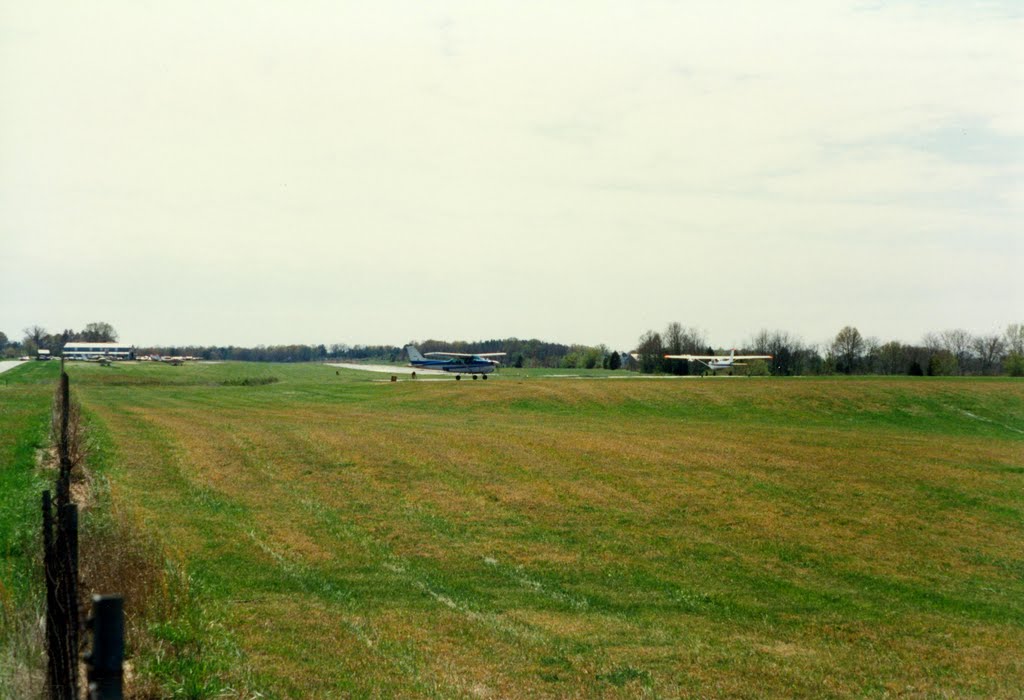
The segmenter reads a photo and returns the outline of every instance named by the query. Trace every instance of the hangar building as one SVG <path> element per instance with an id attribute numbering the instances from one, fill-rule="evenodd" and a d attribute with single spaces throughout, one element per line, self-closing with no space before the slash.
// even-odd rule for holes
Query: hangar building
<path id="1" fill-rule="evenodd" d="M 63 357 L 68 360 L 97 360 L 103 357 L 119 360 L 135 360 L 134 346 L 113 342 L 84 342 L 73 341 L 63 345 Z"/>

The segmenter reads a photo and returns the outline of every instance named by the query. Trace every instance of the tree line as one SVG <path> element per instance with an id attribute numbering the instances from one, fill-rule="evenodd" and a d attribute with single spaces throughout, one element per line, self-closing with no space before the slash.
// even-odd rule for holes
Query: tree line
<path id="1" fill-rule="evenodd" d="M 770 361 L 751 361 L 744 370 L 750 373 L 781 375 L 849 374 L 968 375 L 999 375 L 1024 376 L 1024 324 L 1013 323 L 1002 332 L 976 336 L 960 328 L 925 334 L 919 343 L 911 344 L 865 336 L 854 326 L 844 326 L 831 341 L 820 345 L 809 344 L 788 331 L 763 329 L 751 335 L 736 353 L 773 355 Z M 619 352 L 604 345 L 559 344 L 533 339 L 504 338 L 475 341 L 446 341 L 430 339 L 414 344 L 422 351 L 483 352 L 506 352 L 505 365 L 516 367 L 629 369 L 645 373 L 685 374 L 704 370 L 702 365 L 664 358 L 664 354 L 728 354 L 729 350 L 712 346 L 703 331 L 672 321 L 662 333 L 649 330 L 640 336 L 635 350 Z M 201 359 L 270 362 L 353 361 L 404 362 L 403 346 L 349 344 L 311 345 L 204 346 L 194 345 L 136 347 L 137 355 L 193 356 Z M 58 356 L 66 342 L 117 342 L 119 335 L 110 323 L 89 323 L 80 332 L 69 328 L 55 334 L 36 324 L 24 329 L 21 341 L 12 341 L 0 331 L 0 357 L 19 357 L 45 348 Z"/>
<path id="2" fill-rule="evenodd" d="M 963 329 L 953 329 L 925 334 L 920 343 L 908 344 L 894 340 L 884 341 L 863 335 L 855 326 L 844 326 L 832 340 L 820 346 L 806 343 L 788 331 L 763 329 L 752 335 L 736 353 L 773 355 L 771 360 L 749 362 L 747 372 L 776 375 L 861 374 L 936 376 L 967 375 L 997 375 L 1024 376 L 1024 324 L 1013 323 L 1001 333 L 974 335 Z M 661 333 L 649 330 L 640 337 L 636 353 L 638 370 L 645 373 L 685 374 L 691 371 L 701 371 L 703 366 L 664 358 L 664 354 L 728 354 L 728 349 L 713 349 L 701 331 L 673 322 Z"/>
<path id="3" fill-rule="evenodd" d="M 404 346 L 335 343 L 310 345 L 300 344 L 244 346 L 223 345 L 136 346 L 136 355 L 190 356 L 206 360 L 226 360 L 268 362 L 355 361 L 401 362 L 406 359 Z M 610 353 L 603 347 L 572 346 L 533 339 L 506 338 L 477 341 L 444 341 L 431 339 L 418 343 L 412 341 L 422 352 L 441 351 L 466 352 L 507 352 L 506 363 L 519 367 L 554 367 L 565 366 L 566 357 L 575 365 L 591 367 L 607 364 Z M 33 356 L 40 349 L 46 349 L 58 356 L 66 343 L 78 341 L 93 342 L 116 342 L 120 336 L 110 323 L 88 323 L 82 331 L 67 329 L 58 333 L 51 333 L 41 326 L 35 325 L 24 329 L 22 339 L 13 341 L 0 331 L 0 357 Z"/>
<path id="4" fill-rule="evenodd" d="M 52 353 L 59 354 L 66 343 L 71 342 L 117 342 L 118 334 L 111 324 L 104 322 L 88 323 L 80 332 L 70 328 L 52 334 L 40 325 L 34 325 L 24 329 L 22 340 L 10 340 L 5 333 L 0 332 L 0 357 L 15 357 L 34 354 L 41 349 L 48 350 Z"/>
<path id="5" fill-rule="evenodd" d="M 407 359 L 403 345 L 373 345 L 336 343 L 328 345 L 260 345 L 253 347 L 227 346 L 181 346 L 140 348 L 139 352 L 144 354 L 187 355 L 209 360 L 228 360 L 284 362 L 335 361 L 361 361 L 402 362 Z M 441 351 L 464 352 L 507 352 L 506 363 L 519 367 L 557 367 L 571 347 L 535 339 L 527 340 L 510 338 L 477 341 L 444 341 L 432 339 L 420 342 L 410 341 L 423 352 Z"/>

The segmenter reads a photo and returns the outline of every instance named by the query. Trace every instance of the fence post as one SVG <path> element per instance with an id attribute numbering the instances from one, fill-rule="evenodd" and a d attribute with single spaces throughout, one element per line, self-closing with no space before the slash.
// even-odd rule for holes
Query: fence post
<path id="1" fill-rule="evenodd" d="M 58 508 L 58 518 L 55 524 L 50 491 L 44 491 L 42 496 L 44 559 L 44 572 L 46 587 L 46 636 L 48 655 L 48 674 L 49 696 L 55 700 L 78 700 L 78 628 L 79 622 L 77 593 L 78 529 L 77 505 L 71 504 Z"/>
<path id="2" fill-rule="evenodd" d="M 56 628 L 59 636 L 57 650 L 51 650 L 51 655 L 56 651 L 58 656 L 57 667 L 60 678 L 58 697 L 73 700 L 78 698 L 78 634 L 79 618 L 77 587 L 78 529 L 78 513 L 76 504 L 66 504 L 58 508 L 58 514 L 55 551 L 57 579 L 56 594 Z"/>
<path id="3" fill-rule="evenodd" d="M 48 696 L 54 700 L 78 700 L 79 610 L 77 585 L 78 581 L 78 506 L 70 502 L 70 473 L 73 466 L 69 433 L 70 417 L 70 400 L 68 375 L 62 372 L 58 394 L 58 432 L 57 447 L 60 471 L 56 482 L 56 498 L 52 500 L 50 491 L 44 491 L 42 498 L 44 558 L 44 571 L 46 586 L 46 635 L 48 655 Z"/>
<path id="4" fill-rule="evenodd" d="M 93 595 L 93 611 L 88 623 L 92 633 L 91 650 L 86 657 L 89 700 L 122 700 L 123 694 L 124 617 L 123 610 L 123 598 L 119 595 Z"/>
<path id="5" fill-rule="evenodd" d="M 73 466 L 71 462 L 69 439 L 70 399 L 69 380 L 67 373 L 61 373 L 59 394 L 60 406 L 58 445 L 59 473 L 57 487 L 57 503 L 58 507 L 70 502 L 70 472 Z"/>
<path id="6" fill-rule="evenodd" d="M 62 676 L 60 672 L 60 635 L 57 612 L 58 608 L 57 584 L 58 580 L 57 559 L 54 549 L 54 528 L 52 504 L 50 490 L 45 490 L 42 495 L 43 535 L 44 553 L 44 576 L 46 587 L 46 615 L 45 619 L 46 643 L 48 652 L 47 675 L 50 698 L 59 697 L 59 689 L 62 684 Z"/>

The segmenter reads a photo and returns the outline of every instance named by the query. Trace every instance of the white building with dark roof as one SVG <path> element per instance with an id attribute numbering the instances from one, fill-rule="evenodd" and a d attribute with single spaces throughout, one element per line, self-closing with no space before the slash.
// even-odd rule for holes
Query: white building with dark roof
<path id="1" fill-rule="evenodd" d="M 105 357 L 117 360 L 131 360 L 135 358 L 134 347 L 116 342 L 89 342 L 71 341 L 64 345 L 62 354 L 65 360 L 97 360 Z"/>

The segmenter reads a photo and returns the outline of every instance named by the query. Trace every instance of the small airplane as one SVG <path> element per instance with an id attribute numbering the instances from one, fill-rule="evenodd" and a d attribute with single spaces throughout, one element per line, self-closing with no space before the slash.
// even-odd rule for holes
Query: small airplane
<path id="1" fill-rule="evenodd" d="M 445 371 L 456 374 L 456 380 L 461 379 L 461 374 L 469 374 L 475 380 L 479 374 L 485 381 L 489 373 L 493 372 L 500 363 L 489 358 L 507 355 L 503 352 L 493 353 L 476 353 L 428 352 L 425 357 L 416 347 L 410 345 L 405 347 L 412 367 Z M 448 359 L 428 359 L 428 357 L 436 357 Z"/>
<path id="2" fill-rule="evenodd" d="M 676 359 L 699 362 L 708 368 L 714 374 L 717 370 L 724 369 L 729 369 L 739 366 L 743 366 L 747 363 L 741 362 L 737 362 L 737 360 L 749 360 L 758 359 L 769 360 L 774 358 L 770 355 L 735 355 L 735 349 L 733 349 L 728 356 L 683 354 L 679 355 L 665 355 L 665 359 Z"/>

